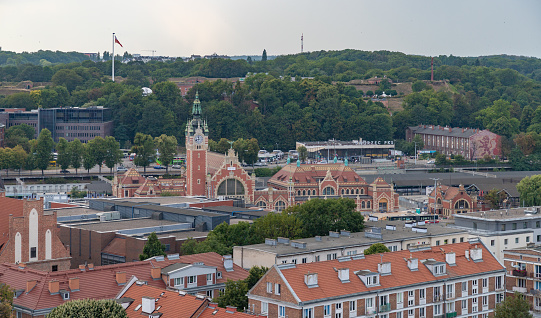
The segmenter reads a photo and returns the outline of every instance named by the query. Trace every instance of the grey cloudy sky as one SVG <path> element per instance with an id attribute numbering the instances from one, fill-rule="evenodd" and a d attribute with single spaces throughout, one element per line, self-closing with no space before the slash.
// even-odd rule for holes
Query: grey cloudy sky
<path id="1" fill-rule="evenodd" d="M 111 35 L 114 31 L 125 48 L 115 47 L 116 53 L 125 51 L 147 55 L 152 54 L 148 50 L 156 50 L 156 55 L 187 56 L 194 54 L 260 55 L 265 48 L 270 56 L 300 52 L 300 35 L 304 33 L 304 51 L 353 49 L 399 51 L 409 54 L 474 56 L 496 54 L 508 54 L 541 57 L 540 33 L 541 29 L 541 0 L 504 1 L 500 0 L 382 0 L 374 1 L 348 0 L 199 0 L 195 1 L 151 0 L 0 0 L 0 46 L 3 50 L 32 52 L 41 49 L 86 52 L 111 51 Z"/>

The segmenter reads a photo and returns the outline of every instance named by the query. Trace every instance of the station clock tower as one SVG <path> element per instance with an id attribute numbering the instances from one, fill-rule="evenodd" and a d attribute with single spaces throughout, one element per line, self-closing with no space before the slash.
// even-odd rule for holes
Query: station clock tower
<path id="1" fill-rule="evenodd" d="M 197 92 L 193 103 L 192 114 L 192 119 L 188 120 L 185 131 L 186 157 L 186 194 L 189 196 L 207 196 L 206 190 L 207 166 L 208 138 L 208 127 L 206 121 L 202 119 L 201 105 L 198 96 L 198 92 Z"/>

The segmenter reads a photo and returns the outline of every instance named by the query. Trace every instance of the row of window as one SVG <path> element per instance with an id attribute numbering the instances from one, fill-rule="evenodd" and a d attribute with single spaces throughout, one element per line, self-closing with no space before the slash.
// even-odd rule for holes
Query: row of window
<path id="1" fill-rule="evenodd" d="M 353 256 L 358 254 L 358 253 L 362 254 L 363 253 L 362 249 L 360 252 L 357 250 L 350 250 L 346 252 L 347 257 L 348 256 Z M 337 259 L 337 253 L 328 253 L 326 256 L 326 260 L 333 260 Z M 398 250 L 398 247 L 395 245 L 391 245 L 393 246 L 388 246 L 389 250 L 393 252 Z M 318 255 L 314 256 L 314 261 L 317 262 L 321 261 L 321 255 Z M 308 258 L 304 257 L 300 259 L 302 264 L 307 263 L 307 259 Z M 291 263 L 296 264 L 298 263 L 297 259 L 291 259 Z M 282 260 L 282 264 L 286 264 L 289 260 Z"/>
<path id="2" fill-rule="evenodd" d="M 500 230 L 502 231 L 506 231 L 507 227 L 507 223 L 506 225 L 505 223 L 500 225 Z M 516 223 L 512 223 L 511 226 L 511 230 L 517 230 L 518 228 L 518 224 Z M 528 222 L 521 222 L 522 224 L 522 229 L 527 229 L 528 227 Z M 535 228 L 541 228 L 541 221 L 536 221 L 535 224 Z"/>
<path id="3" fill-rule="evenodd" d="M 520 243 L 520 239 L 521 238 L 517 237 L 515 239 L 515 244 L 519 244 Z M 525 240 L 527 244 L 528 243 L 530 242 L 530 238 L 528 235 Z M 495 246 L 495 240 L 491 240 L 490 243 L 491 246 Z M 539 235 L 538 234 L 537 239 L 538 242 L 541 241 L 541 235 Z M 508 245 L 508 239 L 504 239 L 504 245 Z"/>
<path id="4" fill-rule="evenodd" d="M 58 133 L 57 136 L 60 137 L 94 137 L 101 136 L 101 133 L 63 133 Z"/>
<path id="5" fill-rule="evenodd" d="M 364 188 L 359 189 L 341 189 L 341 194 L 344 195 L 352 195 L 359 194 L 364 195 Z M 297 195 L 299 196 L 316 195 L 316 190 L 297 190 Z M 336 190 L 332 187 L 327 187 L 323 189 L 323 195 L 334 195 Z"/>
<path id="6" fill-rule="evenodd" d="M 101 130 L 101 126 L 88 126 L 84 125 L 86 126 L 56 126 L 56 130 L 85 130 L 83 131 L 89 130 L 93 131 L 95 130 L 99 131 Z"/>
<path id="7" fill-rule="evenodd" d="M 457 239 L 456 238 L 452 238 L 451 240 L 451 244 L 457 243 Z M 443 243 L 444 245 L 449 244 L 449 239 L 445 239 L 444 241 L 443 239 Z M 440 240 L 436 240 L 436 246 L 439 246 L 440 244 Z M 461 243 L 464 242 L 464 237 L 461 237 L 459 240 Z"/>
<path id="8" fill-rule="evenodd" d="M 194 276 L 189 276 L 177 278 L 174 278 L 174 285 L 177 286 L 184 286 L 185 282 L 189 285 L 197 284 L 197 276 L 193 275 Z M 206 277 L 207 285 L 209 285 L 213 284 L 212 274 L 206 274 Z"/>

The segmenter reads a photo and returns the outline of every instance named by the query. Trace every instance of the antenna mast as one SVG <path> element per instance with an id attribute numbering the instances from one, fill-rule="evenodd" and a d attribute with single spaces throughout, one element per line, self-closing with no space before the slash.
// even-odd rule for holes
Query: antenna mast
<path id="1" fill-rule="evenodd" d="M 303 33 L 301 33 L 301 53 L 303 53 Z"/>

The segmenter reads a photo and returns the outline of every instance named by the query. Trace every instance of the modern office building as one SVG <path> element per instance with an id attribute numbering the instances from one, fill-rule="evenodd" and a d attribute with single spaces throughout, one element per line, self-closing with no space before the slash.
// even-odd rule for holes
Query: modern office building
<path id="1" fill-rule="evenodd" d="M 36 139 L 42 129 L 46 128 L 50 131 L 56 143 L 61 136 L 70 142 L 76 138 L 85 143 L 98 136 L 104 138 L 113 134 L 113 126 L 112 113 L 110 109 L 99 106 L 93 106 L 84 108 L 74 107 L 41 109 L 29 111 L 22 109 L 11 110 L 7 109 L 0 109 L 0 124 L 4 124 L 8 128 L 16 125 L 25 124 L 29 125 L 35 128 Z"/>
<path id="2" fill-rule="evenodd" d="M 468 230 L 471 235 L 479 238 L 498 259 L 503 262 L 505 250 L 517 248 L 525 246 L 530 243 L 541 244 L 541 207 L 524 208 L 506 209 L 490 211 L 474 212 L 463 214 L 457 214 L 453 215 L 455 223 L 447 226 Z"/>

